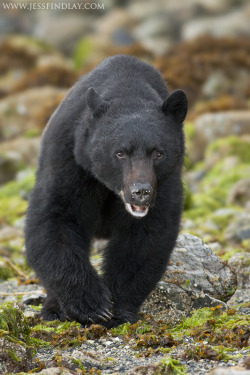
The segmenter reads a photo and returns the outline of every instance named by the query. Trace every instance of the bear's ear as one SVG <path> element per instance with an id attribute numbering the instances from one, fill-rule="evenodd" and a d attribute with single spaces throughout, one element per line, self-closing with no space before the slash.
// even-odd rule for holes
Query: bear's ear
<path id="1" fill-rule="evenodd" d="M 162 107 L 162 111 L 166 114 L 170 114 L 174 117 L 177 122 L 181 124 L 184 120 L 186 116 L 188 107 L 188 103 L 186 95 L 183 90 L 176 90 L 171 93 L 171 95 L 167 97 L 163 103 Z"/>
<path id="2" fill-rule="evenodd" d="M 87 103 L 94 116 L 94 117 L 98 117 L 104 113 L 105 113 L 109 105 L 109 103 L 103 99 L 101 97 L 94 89 L 95 88 L 90 87 L 87 91 L 86 95 L 87 99 Z"/>

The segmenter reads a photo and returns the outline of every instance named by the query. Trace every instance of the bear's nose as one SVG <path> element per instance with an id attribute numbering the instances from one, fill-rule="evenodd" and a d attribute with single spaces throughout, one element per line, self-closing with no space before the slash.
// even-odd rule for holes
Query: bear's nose
<path id="1" fill-rule="evenodd" d="M 136 203 L 140 205 L 140 204 L 143 205 L 148 204 L 151 199 L 152 193 L 152 188 L 149 183 L 137 183 L 133 184 L 131 188 L 130 188 L 132 200 Z"/>

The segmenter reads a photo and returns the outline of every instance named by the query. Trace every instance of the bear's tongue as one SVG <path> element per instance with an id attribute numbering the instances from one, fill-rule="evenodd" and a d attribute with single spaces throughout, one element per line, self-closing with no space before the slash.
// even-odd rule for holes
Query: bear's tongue
<path id="1" fill-rule="evenodd" d="M 144 207 L 133 205 L 131 205 L 132 209 L 135 211 L 140 212 L 144 212 L 146 209 L 146 207 L 142 206 Z"/>
<path id="2" fill-rule="evenodd" d="M 141 218 L 147 215 L 149 208 L 150 207 L 144 206 L 139 206 L 127 203 L 125 203 L 125 206 L 128 212 L 133 216 L 139 218 Z"/>

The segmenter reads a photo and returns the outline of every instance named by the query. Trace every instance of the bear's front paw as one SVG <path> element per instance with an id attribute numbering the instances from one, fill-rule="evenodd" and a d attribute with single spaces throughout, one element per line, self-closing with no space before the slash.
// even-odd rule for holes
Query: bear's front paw
<path id="1" fill-rule="evenodd" d="M 79 322 L 83 325 L 87 325 L 95 323 L 100 324 L 104 322 L 108 322 L 112 317 L 111 309 L 112 309 L 111 295 L 108 289 L 103 285 L 99 284 L 98 287 L 100 288 L 94 287 L 88 288 L 88 290 L 84 292 L 83 297 L 79 300 L 79 294 L 76 298 L 72 297 L 68 300 L 64 300 L 67 302 L 62 303 L 63 310 L 68 320 L 75 320 Z"/>
<path id="2" fill-rule="evenodd" d="M 44 306 L 41 312 L 41 316 L 44 320 L 48 321 L 59 320 L 63 322 L 66 320 L 65 314 L 59 309 L 57 310 L 50 309 Z"/>
<path id="3" fill-rule="evenodd" d="M 136 323 L 138 319 L 138 317 L 136 313 L 126 312 L 114 312 L 113 318 L 109 320 L 109 321 L 101 323 L 102 325 L 108 329 L 113 328 L 125 323 L 129 323 L 128 322 L 132 324 Z"/>

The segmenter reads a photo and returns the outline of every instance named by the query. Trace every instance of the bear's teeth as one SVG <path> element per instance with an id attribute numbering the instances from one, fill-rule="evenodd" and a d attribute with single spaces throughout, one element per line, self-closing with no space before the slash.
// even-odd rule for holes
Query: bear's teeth
<path id="1" fill-rule="evenodd" d="M 148 212 L 148 207 L 144 206 L 142 207 L 134 205 L 128 204 L 130 203 L 125 203 L 125 204 L 127 211 L 135 217 L 140 218 L 146 216 L 146 215 Z"/>

